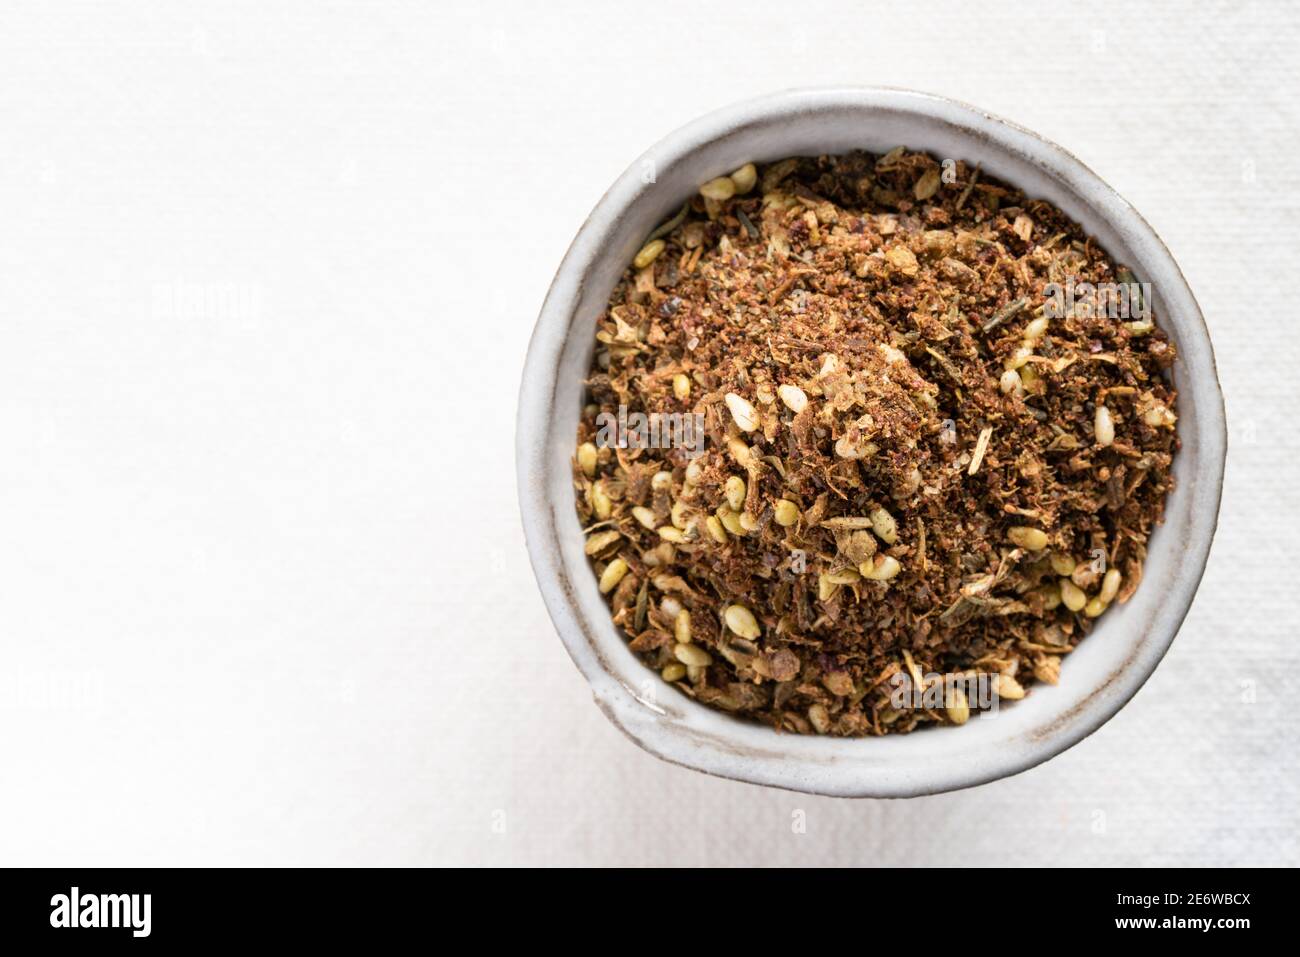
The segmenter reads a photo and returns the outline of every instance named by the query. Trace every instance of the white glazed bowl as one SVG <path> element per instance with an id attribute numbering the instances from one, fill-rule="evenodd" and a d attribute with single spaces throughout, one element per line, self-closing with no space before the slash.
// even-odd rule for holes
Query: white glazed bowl
<path id="1" fill-rule="evenodd" d="M 633 163 L 593 209 L 561 264 L 536 324 L 523 377 L 518 414 L 517 473 L 524 529 L 536 577 L 557 630 L 607 716 L 641 747 L 668 761 L 725 777 L 821 794 L 882 797 L 912 796 L 975 785 L 1019 772 L 1058 754 L 1098 728 L 1131 698 L 1160 662 L 1188 611 L 1206 563 L 1217 519 L 1226 450 L 1225 415 L 1209 337 L 1199 307 L 1168 250 L 1136 211 L 1072 155 L 1023 128 L 954 101 L 909 91 L 872 88 L 830 88 L 779 93 L 718 110 L 674 132 Z M 570 464 L 593 346 L 594 320 L 644 237 L 705 182 L 747 163 L 864 149 L 882 153 L 898 144 L 980 164 L 985 172 L 1055 204 L 1151 286 L 1157 318 L 1177 346 L 1178 430 L 1182 445 L 1174 466 L 1177 485 L 1167 501 L 1165 524 L 1153 536 L 1141 586 L 1128 604 L 1113 607 L 1064 663 L 1058 686 L 1035 685 L 1027 697 L 959 727 L 937 727 L 906 735 L 852 739 L 784 734 L 703 706 L 662 681 L 636 658 L 610 619 L 587 559 L 575 507 Z"/>

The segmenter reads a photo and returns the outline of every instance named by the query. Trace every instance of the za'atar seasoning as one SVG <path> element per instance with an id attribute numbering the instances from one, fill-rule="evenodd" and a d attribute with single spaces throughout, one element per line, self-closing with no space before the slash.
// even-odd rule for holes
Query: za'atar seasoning
<path id="1" fill-rule="evenodd" d="M 595 574 L 630 648 L 666 680 L 705 704 L 791 732 L 847 735 L 905 732 L 927 723 L 962 723 L 990 701 L 972 697 L 977 686 L 997 703 L 1031 694 L 1033 683 L 1069 680 L 1062 662 L 1112 604 L 1127 601 L 1140 582 L 1148 537 L 1161 518 L 1176 442 L 1175 395 L 1167 374 L 1176 352 L 1151 313 L 1150 292 L 1056 208 L 982 174 L 976 166 L 898 149 L 879 157 L 864 152 L 749 166 L 713 181 L 649 237 L 594 323 L 595 350 L 574 465 L 576 500 Z"/>

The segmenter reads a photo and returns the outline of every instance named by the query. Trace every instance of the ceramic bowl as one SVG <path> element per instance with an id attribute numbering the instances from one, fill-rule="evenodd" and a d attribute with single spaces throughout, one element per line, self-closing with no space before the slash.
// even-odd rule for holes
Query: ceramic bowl
<path id="1" fill-rule="evenodd" d="M 1216 524 L 1226 452 L 1225 414 L 1208 332 L 1194 297 L 1168 250 L 1138 212 L 1071 154 L 1027 130 L 965 104 L 930 95 L 894 89 L 833 88 L 785 92 L 727 107 L 688 124 L 657 143 L 610 187 L 579 231 L 561 264 L 536 322 L 522 382 L 518 409 L 517 476 L 523 523 L 534 572 L 555 627 L 606 716 L 641 747 L 665 760 L 727 778 L 827 795 L 902 797 L 967 787 L 1017 773 L 1058 754 L 1100 727 L 1134 695 L 1165 654 L 1189 608 L 1206 564 Z M 1027 697 L 962 725 L 929 728 L 907 735 L 849 739 L 781 733 L 700 705 L 660 679 L 634 656 L 612 623 L 587 560 L 575 507 L 570 464 L 593 345 L 594 323 L 616 281 L 651 230 L 673 213 L 702 183 L 751 162 L 864 149 L 882 153 L 898 144 L 980 164 L 985 172 L 1055 204 L 1151 286 L 1157 317 L 1179 350 L 1175 368 L 1181 448 L 1175 462 L 1176 487 L 1167 501 L 1166 520 L 1153 536 L 1141 586 L 1131 600 L 1106 612 L 1091 635 L 1066 657 L 1058 686 L 1035 685 Z"/>

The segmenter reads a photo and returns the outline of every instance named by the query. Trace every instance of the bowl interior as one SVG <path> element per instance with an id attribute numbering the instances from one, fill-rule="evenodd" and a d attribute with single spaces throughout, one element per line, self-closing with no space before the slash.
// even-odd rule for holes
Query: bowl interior
<path id="1" fill-rule="evenodd" d="M 952 101 L 902 91 L 849 89 L 783 93 L 712 114 L 673 134 L 644 154 L 608 192 L 579 233 L 556 277 L 535 331 L 520 397 L 518 468 L 523 519 L 534 567 L 553 621 L 604 711 L 633 739 L 662 758 L 728 777 L 827 794 L 901 796 L 968 786 L 1025 769 L 1072 745 L 1113 715 L 1152 672 L 1186 614 L 1206 561 L 1217 514 L 1225 448 L 1223 411 L 1210 344 L 1198 306 L 1168 251 L 1136 212 L 1073 157 L 1025 130 Z M 1061 208 L 1151 288 L 1156 316 L 1180 352 L 1174 371 L 1182 446 L 1173 466 L 1177 485 L 1167 503 L 1165 523 L 1152 538 L 1142 585 L 1129 603 L 1112 608 L 1073 653 L 1065 657 L 1059 686 L 1036 685 L 1027 697 L 965 724 L 882 738 L 839 739 L 781 734 L 701 706 L 662 681 L 633 655 L 612 623 L 583 551 L 570 470 L 585 378 L 592 357 L 594 324 L 618 278 L 649 232 L 706 181 L 747 163 L 863 149 L 881 153 L 899 144 L 967 162 Z"/>

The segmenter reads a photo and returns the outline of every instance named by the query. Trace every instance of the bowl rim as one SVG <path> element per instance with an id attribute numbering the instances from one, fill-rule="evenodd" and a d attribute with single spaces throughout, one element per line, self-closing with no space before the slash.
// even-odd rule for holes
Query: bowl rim
<path id="1" fill-rule="evenodd" d="M 723 106 L 677 129 L 639 156 L 603 195 L 577 233 L 555 275 L 531 337 L 519 393 L 516 439 L 518 495 L 530 561 L 549 614 L 570 656 L 591 687 L 597 705 L 615 725 L 642 748 L 662 759 L 721 777 L 815 794 L 854 797 L 906 797 L 971 787 L 1028 770 L 1079 742 L 1116 714 L 1150 676 L 1170 646 L 1190 608 L 1206 566 L 1217 523 L 1227 448 L 1226 414 L 1208 329 L 1190 288 L 1166 246 L 1138 211 L 1071 153 L 1027 128 L 955 99 L 901 88 L 874 86 L 833 86 L 789 89 Z M 1188 540 L 1177 569 L 1181 574 L 1165 594 L 1160 617 L 1151 618 L 1135 652 L 1096 689 L 1071 706 L 1055 723 L 987 765 L 936 768 L 932 773 L 894 773 L 889 761 L 842 754 L 866 741 L 881 742 L 918 735 L 871 738 L 816 738 L 817 758 L 791 758 L 795 743 L 810 740 L 726 716 L 674 690 L 672 703 L 645 696 L 601 649 L 598 629 L 580 609 L 576 589 L 561 559 L 557 509 L 573 510 L 572 491 L 565 502 L 553 501 L 545 475 L 560 361 L 587 274 L 605 253 L 603 243 L 620 216 L 647 189 L 638 172 L 649 159 L 668 168 L 754 124 L 767 124 L 784 114 L 844 109 L 893 110 L 944 123 L 975 141 L 992 141 L 1002 150 L 1017 151 L 1081 198 L 1104 223 L 1129 232 L 1163 271 L 1162 294 L 1179 305 L 1165 308 L 1166 322 L 1177 326 L 1185 358 L 1189 339 L 1199 360 L 1200 375 L 1189 374 L 1179 392 L 1197 391 L 1197 508 L 1188 510 Z M 705 733 L 680 718 L 724 722 Z"/>

